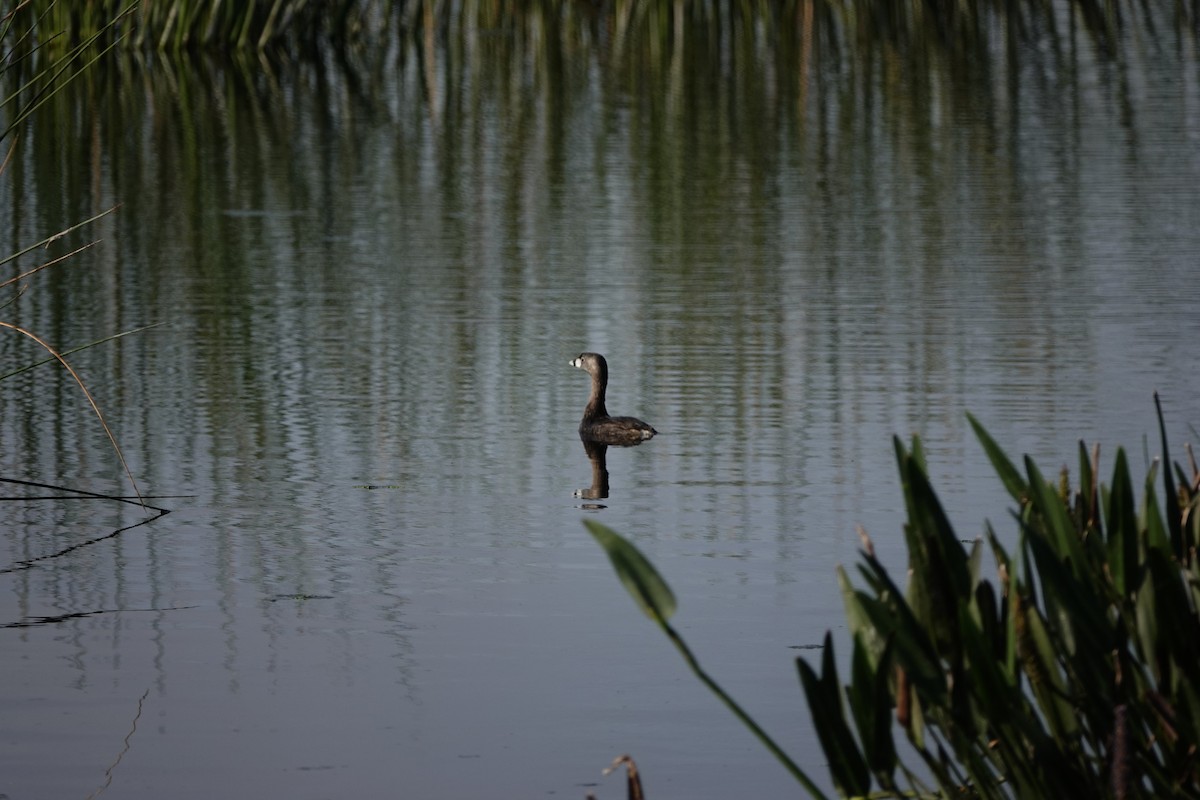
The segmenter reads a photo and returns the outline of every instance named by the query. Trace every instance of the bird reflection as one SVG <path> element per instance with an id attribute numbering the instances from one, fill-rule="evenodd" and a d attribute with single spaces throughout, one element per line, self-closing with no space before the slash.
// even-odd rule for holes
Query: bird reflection
<path id="1" fill-rule="evenodd" d="M 577 489 L 574 496 L 589 500 L 606 499 L 609 495 L 609 477 L 606 462 L 606 456 L 608 445 L 590 440 L 582 436 L 581 441 L 592 467 L 592 485 L 588 488 Z M 603 508 L 602 504 L 587 504 L 586 508 Z"/>

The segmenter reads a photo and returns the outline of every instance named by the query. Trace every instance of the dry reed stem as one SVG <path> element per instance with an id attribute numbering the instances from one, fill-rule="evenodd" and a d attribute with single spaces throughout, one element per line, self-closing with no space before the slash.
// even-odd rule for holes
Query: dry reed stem
<path id="1" fill-rule="evenodd" d="M 117 204 L 107 210 L 77 224 L 65 229 L 10 255 L 0 258 L 0 267 L 40 247 L 48 245 L 72 232 L 101 218 L 117 210 L 121 204 Z M 4 284 L 0 284 L 0 286 L 6 285 L 9 281 Z"/>
<path id="2" fill-rule="evenodd" d="M 21 280 L 49 267 L 59 263 L 99 243 L 99 240 L 95 240 L 84 245 L 70 252 L 46 262 L 23 273 L 8 279 L 0 283 L 0 288 Z"/>
<path id="3" fill-rule="evenodd" d="M 0 321 L 0 327 L 8 328 L 33 340 L 53 356 L 70 374 L 82 391 L 92 409 L 98 418 L 137 496 L 139 504 L 145 507 L 145 502 L 124 456 L 115 437 L 107 423 L 94 398 L 78 374 L 65 358 L 48 343 L 33 333 L 29 331 L 11 323 Z"/>

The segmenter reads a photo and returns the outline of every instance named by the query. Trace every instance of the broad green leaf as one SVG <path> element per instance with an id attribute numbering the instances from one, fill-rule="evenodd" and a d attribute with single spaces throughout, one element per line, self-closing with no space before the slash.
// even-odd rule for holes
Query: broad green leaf
<path id="1" fill-rule="evenodd" d="M 1055 647 L 1037 609 L 1030 606 L 1025 608 L 1025 617 L 1033 650 L 1026 654 L 1027 674 L 1040 706 L 1050 725 L 1055 738 L 1074 740 L 1078 734 L 1078 721 L 1074 710 L 1066 698 L 1066 688 L 1061 670 L 1057 660 Z"/>
<path id="2" fill-rule="evenodd" d="M 1147 476 L 1143 496 L 1143 506 L 1139 521 L 1139 528 L 1144 531 L 1147 547 L 1158 550 L 1165 554 L 1174 556 L 1178 552 L 1168 532 L 1159 509 L 1154 485 L 1157 477 L 1158 461 L 1152 463 Z"/>
<path id="3" fill-rule="evenodd" d="M 1088 567 L 1078 533 L 1054 485 L 1046 481 L 1031 458 L 1025 457 L 1025 464 L 1029 480 L 1031 499 L 1035 505 L 1041 520 L 1030 519 L 1034 532 L 1052 546 L 1060 558 L 1068 560 L 1072 571 L 1078 577 L 1088 577 Z"/>
<path id="4" fill-rule="evenodd" d="M 1080 483 L 1079 487 L 1080 497 L 1080 505 L 1079 510 L 1081 515 L 1080 524 L 1085 527 L 1093 520 L 1098 522 L 1098 511 L 1094 505 L 1098 499 L 1093 493 L 1097 477 L 1092 466 L 1092 461 L 1084 441 L 1079 441 Z"/>
<path id="5" fill-rule="evenodd" d="M 895 446 L 909 517 L 905 530 L 909 549 L 910 580 L 907 596 L 913 614 L 926 629 L 942 657 L 953 663 L 958 661 L 960 649 L 956 619 L 959 599 L 969 597 L 971 578 L 967 555 L 940 503 L 916 454 L 907 453 L 897 438 Z"/>
<path id="6" fill-rule="evenodd" d="M 996 667 L 1002 671 L 1007 684 L 1011 687 L 1016 685 L 1015 677 L 1008 667 L 1006 656 L 1006 623 L 1002 606 L 998 603 L 993 585 L 986 580 L 976 585 L 972 605 L 972 615 L 962 615 L 964 624 L 968 619 L 975 624 L 984 640 L 986 647 L 996 661 Z"/>
<path id="7" fill-rule="evenodd" d="M 862 597 L 861 603 L 878 635 L 894 637 L 895 661 L 905 669 L 914 686 L 936 704 L 946 701 L 947 691 L 946 678 L 930 643 L 928 633 L 902 601 L 889 605 L 870 598 Z"/>
<path id="8" fill-rule="evenodd" d="M 855 590 L 842 566 L 838 565 L 835 570 L 842 594 L 848 630 L 855 641 L 861 641 L 871 660 L 872 666 L 876 663 L 886 641 L 886 632 L 881 632 L 870 623 L 870 618 L 862 603 L 870 600 L 866 595 Z"/>
<path id="9" fill-rule="evenodd" d="M 1182 559 L 1186 558 L 1186 554 L 1182 528 L 1180 510 L 1176 488 L 1172 485 L 1169 450 L 1164 417 L 1158 392 L 1154 392 L 1154 398 L 1159 424 L 1162 446 L 1163 480 L 1165 495 L 1165 503 L 1167 519 L 1172 547 L 1172 552 L 1177 557 Z"/>
<path id="10" fill-rule="evenodd" d="M 927 474 L 927 461 L 920 438 L 914 435 L 911 442 L 910 451 L 913 460 L 920 471 Z"/>
<path id="11" fill-rule="evenodd" d="M 871 781 L 867 766 L 845 719 L 834 661 L 832 639 L 827 631 L 824 642 L 821 674 L 819 678 L 803 659 L 797 659 L 797 665 L 819 741 L 828 760 L 831 777 L 843 796 L 863 796 L 870 790 Z"/>
<path id="12" fill-rule="evenodd" d="M 1154 587 L 1156 614 L 1155 623 L 1158 634 L 1152 641 L 1153 651 L 1147 655 L 1160 661 L 1166 661 L 1170 673 L 1161 677 L 1160 691 L 1176 692 L 1180 683 L 1194 682 L 1197 666 L 1200 662 L 1200 622 L 1195 611 L 1190 607 L 1185 586 L 1185 575 L 1169 554 L 1158 550 L 1148 550 L 1146 559 L 1148 577 L 1145 583 Z"/>
<path id="13" fill-rule="evenodd" d="M 1135 501 L 1124 449 L 1119 447 L 1116 454 L 1111 488 L 1104 492 L 1105 523 L 1108 535 L 1107 543 L 1109 571 L 1118 594 L 1127 601 L 1137 589 L 1140 578 L 1138 564 L 1139 534 L 1135 511 Z"/>
<path id="14" fill-rule="evenodd" d="M 1158 652 L 1159 633 L 1158 622 L 1158 605 L 1154 582 L 1144 580 L 1136 593 L 1135 601 L 1136 617 L 1136 641 L 1140 660 L 1148 665 L 1155 682 L 1158 686 L 1162 685 L 1164 678 Z"/>
<path id="15" fill-rule="evenodd" d="M 1023 503 L 1027 495 L 1027 485 L 1016 468 L 996 442 L 994 441 L 975 417 L 968 413 L 967 418 L 993 466 L 1009 494 L 1019 503 Z"/>
<path id="16" fill-rule="evenodd" d="M 970 676 L 969 686 L 974 700 L 973 708 L 979 719 L 976 724 L 994 741 L 988 746 L 1002 748 L 1001 758 L 1011 771 L 1016 772 L 1033 770 L 1025 755 L 1028 744 L 1045 737 L 1025 696 L 1004 668 L 1003 651 L 999 652 L 981 629 L 977 628 L 970 619 L 964 616 L 961 620 Z M 1023 782 L 1029 782 L 1029 775 L 1015 776 Z"/>
<path id="17" fill-rule="evenodd" d="M 852 658 L 852 681 L 847 691 L 852 713 L 867 764 L 882 786 L 892 785 L 897 759 L 893 737 L 894 723 L 892 711 L 894 704 L 890 686 L 894 666 L 891 657 L 891 642 L 887 642 L 877 664 L 872 662 L 872 656 L 856 637 Z"/>
<path id="18" fill-rule="evenodd" d="M 584 520 L 583 524 L 607 553 L 620 580 L 647 616 L 659 623 L 665 623 L 676 611 L 676 603 L 673 593 L 654 567 L 636 547 L 607 526 L 590 520 Z"/>

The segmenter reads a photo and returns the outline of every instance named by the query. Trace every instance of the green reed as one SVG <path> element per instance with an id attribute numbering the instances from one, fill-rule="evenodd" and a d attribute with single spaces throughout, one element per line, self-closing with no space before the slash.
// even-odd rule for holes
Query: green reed
<path id="1" fill-rule="evenodd" d="M 64 2 L 57 0 L 29 0 L 13 12 L 34 20 L 42 37 L 61 37 L 67 42 L 76 43 L 104 31 L 111 37 L 123 37 L 128 46 L 142 49 L 175 50 L 195 47 L 230 50 L 268 47 L 290 36 L 309 42 L 322 37 L 337 41 L 347 41 L 362 26 L 387 15 L 387 4 L 370 0 L 147 0 L 137 3 L 136 12 L 114 28 L 110 23 L 127 6 L 127 0 L 94 0 L 86 3 Z"/>
<path id="2" fill-rule="evenodd" d="M 1163 457 L 1151 466 L 1138 504 L 1125 453 L 1117 449 L 1110 485 L 1099 483 L 1099 449 L 1079 448 L 1079 482 L 1073 487 L 1066 473 L 1047 479 L 1028 457 L 1020 470 L 974 418 L 970 421 L 998 477 L 1015 502 L 1016 548 L 1004 547 L 989 523 L 985 535 L 997 568 L 991 581 L 982 574 L 983 540 L 964 547 L 931 486 L 920 441 L 894 443 L 907 514 L 903 530 L 909 554 L 908 585 L 901 589 L 878 559 L 865 532 L 858 588 L 837 568 L 852 644 L 848 684 L 839 677 L 831 635 L 827 633 L 819 668 L 797 658 L 800 680 L 834 786 L 845 797 L 1200 797 L 1200 470 L 1189 448 L 1187 468 L 1171 461 L 1159 404 Z M 723 700 L 814 797 L 822 794 L 699 666 L 667 621 L 675 609 L 674 597 L 658 573 L 625 539 L 589 520 L 585 524 L 608 553 L 622 581 L 646 613 L 661 626 L 702 681 Z"/>
<path id="3" fill-rule="evenodd" d="M 527 18 L 542 18 L 548 31 L 582 22 L 607 31 L 617 50 L 636 41 L 660 50 L 678 44 L 685 30 L 699 27 L 709 36 L 727 35 L 738 26 L 753 22 L 777 38 L 796 37 L 834 47 L 886 44 L 893 47 L 969 52 L 996 37 L 1050 37 L 1063 42 L 1081 28 L 1109 51 L 1117 49 L 1126 30 L 1136 23 L 1142 31 L 1163 36 L 1195 30 L 1195 8 L 1183 3 L 1154 6 L 1130 0 L 1070 0 L 1064 4 L 1033 0 L 752 0 L 611 0 L 604 2 L 566 0 L 320 0 L 140 0 L 136 13 L 112 31 L 111 21 L 126 5 L 122 0 L 92 0 L 86 3 L 28 0 L 11 12 L 36 20 L 40 33 L 60 35 L 73 44 L 106 29 L 125 36 L 126 45 L 141 49 L 175 50 L 189 48 L 240 50 L 322 42 L 344 45 L 365 39 L 384 40 L 416 31 L 467 26 L 492 30 L 522 25 Z"/>

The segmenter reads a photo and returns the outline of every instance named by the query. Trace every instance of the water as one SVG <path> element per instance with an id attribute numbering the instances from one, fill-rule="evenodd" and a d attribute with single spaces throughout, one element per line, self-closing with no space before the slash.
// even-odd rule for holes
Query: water
<path id="1" fill-rule="evenodd" d="M 1047 472 L 1075 462 L 1077 440 L 1127 445 L 1137 466 L 1158 452 L 1151 392 L 1161 392 L 1173 441 L 1194 440 L 1200 188 L 1195 45 L 1188 39 L 1149 58 L 1131 42 L 1115 64 L 1083 45 L 1058 62 L 1034 50 L 965 74 L 935 63 L 904 78 L 862 53 L 798 79 L 786 40 L 689 38 L 683 51 L 621 50 L 582 30 L 539 41 L 531 24 L 506 33 L 466 29 L 431 52 L 404 41 L 350 60 L 238 66 L 125 62 L 37 121 L 0 188 L 8 251 L 121 202 L 89 232 L 100 245 L 45 274 L 2 316 L 65 348 L 150 322 L 163 325 L 71 356 L 117 435 L 141 490 L 169 514 L 148 523 L 138 506 L 71 493 L 133 494 L 100 428 L 71 381 L 51 366 L 0 381 L 0 476 L 66 488 L 4 484 L 0 603 L 3 668 L 0 791 L 10 797 L 322 797 L 620 796 L 620 780 L 599 773 L 619 753 L 636 757 L 652 797 L 794 796 L 789 777 L 697 682 L 626 595 L 580 521 L 594 518 L 630 536 L 662 570 L 681 602 L 676 624 L 708 668 L 815 777 L 826 778 L 792 662 L 832 628 L 842 656 L 847 650 L 833 566 L 855 562 L 860 523 L 897 571 L 905 564 L 891 436 L 922 435 L 936 484 L 965 537 L 990 518 L 1007 531 L 1006 501 L 965 421 L 971 410 L 1012 454 L 1033 453 Z M 608 450 L 609 497 L 585 500 L 593 467 L 575 433 L 588 379 L 567 362 L 584 349 L 610 358 L 610 411 L 646 418 L 661 434 L 638 448 Z M 11 332 L 0 339 L 0 364 L 21 365 L 40 356 Z"/>

